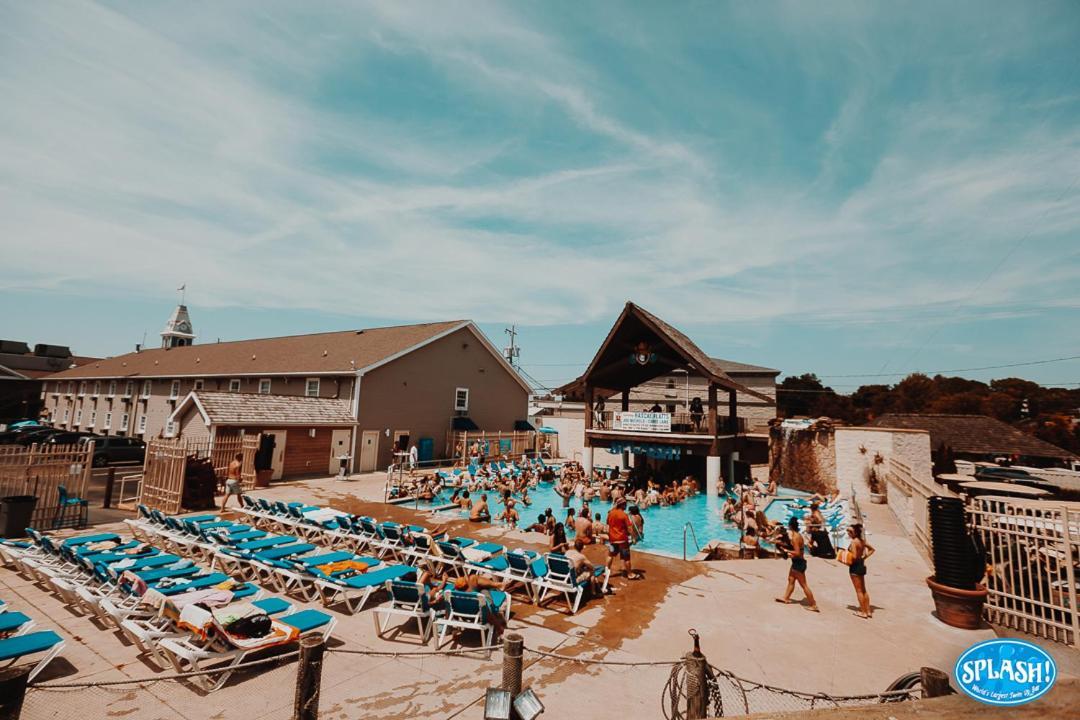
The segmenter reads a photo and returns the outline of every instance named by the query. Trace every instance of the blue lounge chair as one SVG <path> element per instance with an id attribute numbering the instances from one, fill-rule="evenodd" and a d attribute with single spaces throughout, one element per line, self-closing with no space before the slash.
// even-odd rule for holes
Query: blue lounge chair
<path id="1" fill-rule="evenodd" d="M 320 591 L 324 605 L 329 606 L 343 602 L 351 614 L 362 610 L 370 597 L 376 592 L 384 588 L 386 582 L 416 575 L 417 569 L 408 565 L 392 565 L 371 570 L 361 575 L 345 578 L 317 579 L 316 584 Z"/>
<path id="2" fill-rule="evenodd" d="M 436 649 L 440 649 L 451 632 L 456 633 L 460 631 L 473 629 L 479 631 L 481 636 L 481 646 L 490 648 L 496 630 L 489 613 L 500 613 L 507 622 L 510 616 L 511 599 L 505 592 L 495 591 L 476 592 L 452 590 L 447 590 L 445 595 L 446 609 L 446 616 L 435 620 L 438 631 L 436 642 Z M 487 657 L 491 657 L 491 650 L 487 649 Z"/>
<path id="3" fill-rule="evenodd" d="M 385 586 L 390 598 L 390 603 L 375 607 L 373 612 L 376 634 L 381 638 L 385 636 L 390 620 L 395 617 L 404 617 L 406 622 L 414 618 L 417 622 L 422 644 L 427 644 L 429 638 L 434 632 L 435 609 L 431 606 L 425 585 L 414 581 L 391 580 L 386 582 Z"/>
<path id="4" fill-rule="evenodd" d="M 12 611 L 0 612 L 0 637 L 16 637 L 26 633 L 35 626 L 35 622 L 28 616 L 20 612 Z"/>
<path id="5" fill-rule="evenodd" d="M 22 635 L 12 638 L 0 639 L 0 662 L 8 661 L 8 665 L 25 657 L 42 653 L 46 653 L 37 663 L 28 676 L 28 680 L 32 680 L 61 652 L 65 645 L 64 640 L 56 633 L 52 631 L 40 631 Z"/>
<path id="6" fill-rule="evenodd" d="M 542 604 L 545 598 L 552 592 L 562 594 L 566 601 L 571 615 L 576 613 L 585 594 L 589 587 L 590 582 L 589 578 L 578 580 L 572 562 L 563 554 L 549 553 L 543 558 L 547 569 L 546 573 L 538 573 L 541 579 L 535 583 L 542 590 L 536 600 L 538 605 Z M 603 590 L 606 591 L 610 576 L 610 570 L 603 566 L 595 566 L 594 571 L 595 577 L 604 577 Z"/>

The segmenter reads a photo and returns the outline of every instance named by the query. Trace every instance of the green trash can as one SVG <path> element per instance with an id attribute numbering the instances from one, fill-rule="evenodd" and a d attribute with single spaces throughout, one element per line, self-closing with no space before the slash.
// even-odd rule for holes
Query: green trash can
<path id="1" fill-rule="evenodd" d="M 36 505 L 37 497 L 28 495 L 8 496 L 0 498 L 0 534 L 6 539 L 25 537 L 27 528 L 31 524 L 33 513 Z"/>

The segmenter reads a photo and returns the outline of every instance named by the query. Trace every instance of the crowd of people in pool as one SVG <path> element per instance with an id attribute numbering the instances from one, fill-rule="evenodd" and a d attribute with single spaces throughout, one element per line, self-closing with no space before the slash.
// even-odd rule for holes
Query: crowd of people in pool
<path id="1" fill-rule="evenodd" d="M 624 481 L 616 470 L 595 469 L 588 475 L 579 462 L 566 462 L 557 467 L 525 460 L 517 464 L 504 457 L 496 464 L 473 465 L 452 479 L 440 472 L 413 479 L 408 491 L 426 499 L 434 499 L 452 482 L 454 491 L 448 502 L 467 512 L 472 522 L 494 522 L 547 535 L 551 552 L 568 553 L 581 562 L 583 577 L 590 566 L 581 551 L 590 544 L 608 544 L 609 567 L 616 558 L 622 559 L 626 576 L 634 580 L 641 576 L 633 570 L 629 547 L 645 537 L 645 519 L 641 512 L 644 507 L 676 505 L 699 493 L 699 483 L 691 476 L 665 483 L 652 476 L 639 475 Z M 861 524 L 853 523 L 847 528 L 848 548 L 837 551 L 833 546 L 822 509 L 837 507 L 841 499 L 840 491 L 811 497 L 803 522 L 793 515 L 786 523 L 768 518 L 763 509 L 777 495 L 778 485 L 774 480 L 725 490 L 721 516 L 740 530 L 740 549 L 743 557 L 758 557 L 765 542 L 791 561 L 786 592 L 776 601 L 789 604 L 796 585 L 803 589 L 808 610 L 819 611 L 806 577 L 807 557 L 837 558 L 848 566 L 858 603 L 857 615 L 869 619 L 873 610 L 865 585 L 866 560 L 875 550 L 865 540 Z M 528 493 L 542 482 L 553 483 L 555 491 L 562 499 L 566 519 L 559 519 L 551 507 L 536 515 L 534 523 L 521 518 L 533 504 Z M 612 504 L 607 516 L 589 509 L 593 499 Z M 491 505 L 490 494 L 502 508 L 496 513 Z M 571 500 L 578 499 L 580 508 L 571 508 Z"/>

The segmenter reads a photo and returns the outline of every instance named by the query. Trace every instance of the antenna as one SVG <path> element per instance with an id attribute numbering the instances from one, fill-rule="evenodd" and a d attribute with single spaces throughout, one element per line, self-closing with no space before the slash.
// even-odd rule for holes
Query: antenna
<path id="1" fill-rule="evenodd" d="M 520 355 L 520 347 L 516 346 L 516 337 L 517 333 L 515 324 L 508 328 L 504 329 L 504 332 L 510 336 L 510 345 L 504 348 L 503 352 L 505 357 L 511 366 L 515 366 L 515 361 Z"/>
<path id="2" fill-rule="evenodd" d="M 180 304 L 184 306 L 186 299 L 186 280 L 181 286 L 177 288 L 177 292 L 181 294 Z"/>

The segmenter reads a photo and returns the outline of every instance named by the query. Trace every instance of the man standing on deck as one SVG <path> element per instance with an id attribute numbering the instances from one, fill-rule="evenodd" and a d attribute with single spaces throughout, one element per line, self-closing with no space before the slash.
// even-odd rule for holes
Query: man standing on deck
<path id="1" fill-rule="evenodd" d="M 633 571 L 632 566 L 630 549 L 631 539 L 636 540 L 636 529 L 631 523 L 629 517 L 625 511 L 626 503 L 625 498 L 620 497 L 609 512 L 606 520 L 610 544 L 607 568 L 611 568 L 616 557 L 620 557 L 623 562 L 627 579 L 632 580 L 641 579 L 641 575 Z"/>
<path id="2" fill-rule="evenodd" d="M 791 561 L 786 590 L 783 598 L 775 598 L 778 603 L 789 604 L 794 601 L 790 599 L 797 581 L 803 591 L 808 604 L 805 609 L 815 612 L 820 612 L 815 599 L 808 585 L 805 573 L 807 568 L 807 562 L 805 556 L 805 541 L 799 531 L 798 520 L 793 517 L 788 521 L 790 546 L 784 549 Z"/>

